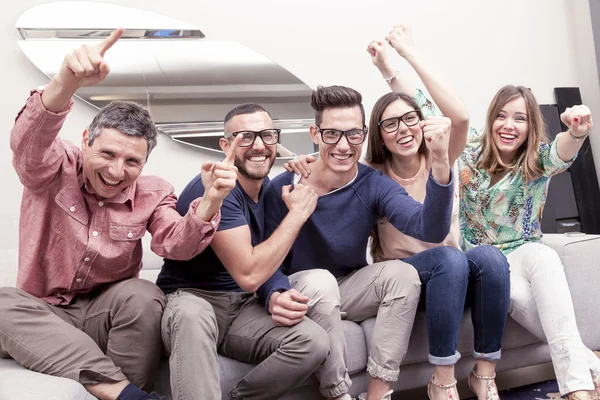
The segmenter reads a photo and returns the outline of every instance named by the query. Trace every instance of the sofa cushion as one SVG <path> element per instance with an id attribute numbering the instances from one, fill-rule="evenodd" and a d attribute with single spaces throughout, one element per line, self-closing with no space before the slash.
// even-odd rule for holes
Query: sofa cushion
<path id="1" fill-rule="evenodd" d="M 25 369 L 12 359 L 0 359 L 0 399 L 55 400 L 91 400 L 96 399 L 85 390 L 83 386 L 72 380 L 43 374 Z"/>

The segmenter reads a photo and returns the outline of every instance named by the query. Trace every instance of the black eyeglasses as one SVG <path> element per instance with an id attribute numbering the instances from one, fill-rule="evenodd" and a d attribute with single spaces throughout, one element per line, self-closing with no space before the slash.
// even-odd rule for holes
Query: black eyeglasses
<path id="1" fill-rule="evenodd" d="M 334 129 L 322 129 L 319 127 L 317 127 L 322 139 L 324 143 L 329 144 L 336 144 L 340 141 L 342 136 L 345 136 L 349 144 L 356 145 L 363 143 L 366 137 L 367 130 L 366 126 L 361 129 L 353 129 L 345 131 Z"/>
<path id="2" fill-rule="evenodd" d="M 261 131 L 240 131 L 232 133 L 227 133 L 223 136 L 227 139 L 241 134 L 243 137 L 239 145 L 241 147 L 249 147 L 253 145 L 255 141 L 257 136 L 259 136 L 265 145 L 273 145 L 279 143 L 279 136 L 281 132 L 281 129 L 266 129 Z"/>
<path id="3" fill-rule="evenodd" d="M 399 117 L 392 117 L 378 122 L 379 127 L 388 133 L 392 133 L 397 131 L 400 126 L 400 121 L 404 122 L 407 127 L 410 127 L 418 124 L 420 120 L 418 111 L 414 110 L 409 112 L 408 112 Z"/>

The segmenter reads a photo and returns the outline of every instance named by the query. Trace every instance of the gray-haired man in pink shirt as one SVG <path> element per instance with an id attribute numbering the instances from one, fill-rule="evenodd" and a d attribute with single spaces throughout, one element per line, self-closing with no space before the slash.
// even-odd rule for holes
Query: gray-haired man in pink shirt
<path id="1" fill-rule="evenodd" d="M 207 194 L 191 203 L 188 214 L 181 217 L 175 208 L 176 200 L 172 186 L 160 178 L 140 175 L 150 152 L 156 144 L 157 130 L 148 112 L 137 104 L 126 102 L 113 102 L 101 110 L 83 134 L 81 149 L 58 138 L 58 133 L 73 103 L 72 97 L 78 88 L 97 84 L 109 74 L 109 68 L 103 58 L 105 52 L 117 42 L 124 31 L 120 28 L 96 46 L 85 45 L 66 56 L 59 71 L 43 91 L 33 91 L 17 118 L 11 136 L 14 167 L 24 187 L 19 230 L 19 269 L 16 288 L 0 288 L 0 357 L 10 357 L 31 370 L 79 381 L 91 394 L 100 399 L 134 400 L 159 398 L 154 394 L 149 395 L 161 353 L 160 323 L 164 302 L 163 294 L 153 283 L 136 278 L 142 266 L 142 237 L 147 230 L 152 234 L 151 248 L 158 255 L 172 259 L 188 260 L 203 251 L 210 242 L 220 221 L 220 208 L 223 200 L 236 185 L 237 173 L 232 160 L 202 165 L 202 180 Z"/>

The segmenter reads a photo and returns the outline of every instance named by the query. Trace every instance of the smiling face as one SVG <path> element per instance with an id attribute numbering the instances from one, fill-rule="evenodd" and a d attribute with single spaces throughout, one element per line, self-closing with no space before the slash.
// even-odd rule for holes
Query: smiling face
<path id="1" fill-rule="evenodd" d="M 397 129 L 392 132 L 387 132 L 380 127 L 379 132 L 386 148 L 396 157 L 407 158 L 418 157 L 418 153 L 423 139 L 423 133 L 417 122 L 414 126 L 408 127 L 404 122 L 400 122 Z M 390 104 L 384 111 L 381 117 L 381 122 L 391 118 L 400 117 L 416 110 L 408 104 L 402 100 L 398 99 Z M 418 118 L 417 114 L 414 115 L 410 114 L 410 118 Z"/>
<path id="2" fill-rule="evenodd" d="M 234 159 L 234 165 L 238 168 L 238 172 L 245 177 L 254 180 L 262 180 L 268 175 L 275 161 L 277 149 L 277 144 L 269 145 L 265 145 L 260 137 L 257 136 L 252 146 L 246 147 L 238 147 Z M 243 131 L 252 131 L 256 132 L 273 128 L 273 122 L 270 116 L 265 112 L 260 111 L 248 114 L 240 114 L 233 117 L 225 123 L 225 133 L 231 133 Z M 230 144 L 234 138 L 220 140 L 223 151 L 228 152 Z"/>
<path id="3" fill-rule="evenodd" d="M 354 145 L 349 143 L 343 134 L 337 144 L 330 144 L 324 143 L 317 127 L 312 125 L 310 131 L 313 142 L 319 146 L 319 160 L 321 160 L 326 168 L 339 173 L 343 173 L 351 171 L 357 164 L 362 154 L 362 147 L 364 143 Z M 355 129 L 363 129 L 363 117 L 359 105 L 354 107 L 338 108 L 328 108 L 323 111 L 320 127 L 322 130 L 329 129 L 334 129 L 344 131 Z"/>
<path id="4" fill-rule="evenodd" d="M 132 184 L 140 174 L 147 159 L 148 143 L 145 138 L 128 135 L 115 129 L 105 128 L 100 131 L 90 146 L 89 141 L 88 130 L 84 132 L 82 141 L 83 163 L 83 170 L 87 180 L 97 194 L 104 198 L 112 198 Z"/>
<path id="5" fill-rule="evenodd" d="M 529 127 L 529 117 L 525 100 L 519 96 L 512 100 L 506 102 L 493 122 L 491 131 L 493 142 L 497 149 L 503 162 L 508 164 L 512 162 L 523 144 L 525 143 L 528 137 Z"/>

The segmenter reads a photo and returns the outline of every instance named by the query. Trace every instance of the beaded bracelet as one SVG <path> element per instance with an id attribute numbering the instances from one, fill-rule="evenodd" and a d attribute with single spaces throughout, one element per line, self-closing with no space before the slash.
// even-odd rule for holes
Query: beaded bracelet
<path id="1" fill-rule="evenodd" d="M 568 131 L 568 132 L 571 138 L 576 141 L 584 140 L 589 134 L 589 132 L 583 135 L 579 136 L 574 135 L 570 130 L 569 128 Z"/>
<path id="2" fill-rule="evenodd" d="M 396 70 L 396 72 L 391 77 L 387 78 L 384 77 L 383 79 L 389 84 L 390 82 L 396 78 L 399 72 L 399 70 Z"/>

